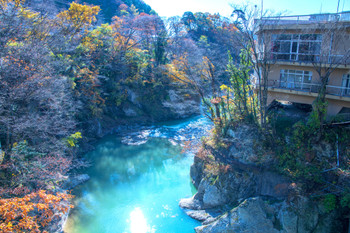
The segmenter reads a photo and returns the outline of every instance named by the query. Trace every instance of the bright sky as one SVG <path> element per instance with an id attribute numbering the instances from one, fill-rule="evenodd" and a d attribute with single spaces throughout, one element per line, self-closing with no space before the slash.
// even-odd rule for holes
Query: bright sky
<path id="1" fill-rule="evenodd" d="M 164 16 L 168 17 L 177 15 L 182 16 L 184 12 L 188 11 L 197 12 L 202 12 L 219 13 L 224 16 L 228 16 L 231 14 L 232 10 L 229 3 L 240 4 L 243 0 L 143 0 L 148 4 L 161 16 Z M 287 12 L 283 15 L 298 15 L 318 13 L 336 13 L 337 10 L 338 0 L 263 0 L 264 11 L 265 10 L 269 9 L 275 12 Z M 344 11 L 350 11 L 350 0 L 339 0 L 339 12 Z M 261 0 L 249 0 L 253 5 L 257 4 L 260 9 L 261 4 Z"/>

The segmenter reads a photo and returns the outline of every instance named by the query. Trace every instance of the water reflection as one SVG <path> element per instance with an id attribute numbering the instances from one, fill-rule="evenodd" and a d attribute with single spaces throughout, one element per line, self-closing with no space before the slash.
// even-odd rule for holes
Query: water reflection
<path id="1" fill-rule="evenodd" d="M 130 232 L 133 233 L 146 233 L 155 232 L 155 229 L 152 229 L 147 223 L 147 221 L 142 211 L 139 207 L 136 207 L 130 214 Z"/>

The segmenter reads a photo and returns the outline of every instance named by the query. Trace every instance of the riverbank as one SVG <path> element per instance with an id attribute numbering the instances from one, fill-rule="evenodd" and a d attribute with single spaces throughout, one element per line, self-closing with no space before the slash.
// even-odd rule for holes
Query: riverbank
<path id="1" fill-rule="evenodd" d="M 253 125 L 242 124 L 230 130 L 227 136 L 216 139 L 212 136 L 205 140 L 200 150 L 196 155 L 190 172 L 192 180 L 198 191 L 193 197 L 182 199 L 179 204 L 186 212 L 190 216 L 202 222 L 202 226 L 195 228 L 197 233 L 238 232 L 345 232 L 348 224 L 343 216 L 345 208 L 336 203 L 331 207 L 326 190 L 321 190 L 327 186 L 321 184 L 317 189 L 310 186 L 310 182 L 283 174 L 278 168 L 278 160 L 275 151 L 267 148 L 264 144 L 264 139 Z M 318 159 L 329 160 L 335 152 L 333 146 L 324 141 L 314 146 L 314 156 Z M 340 185 L 345 176 L 339 175 L 336 183 Z M 328 179 L 334 174 L 326 174 Z M 306 188 L 307 183 L 310 187 Z"/>

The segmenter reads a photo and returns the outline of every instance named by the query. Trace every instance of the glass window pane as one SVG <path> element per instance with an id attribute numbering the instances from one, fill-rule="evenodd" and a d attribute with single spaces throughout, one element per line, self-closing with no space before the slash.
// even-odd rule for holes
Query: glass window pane
<path id="1" fill-rule="evenodd" d="M 276 57 L 277 59 L 284 60 L 289 60 L 289 56 L 290 58 L 289 54 L 277 54 Z"/>
<path id="2" fill-rule="evenodd" d="M 292 52 L 295 53 L 297 52 L 297 48 L 298 44 L 297 42 L 293 42 L 292 45 Z"/>
<path id="3" fill-rule="evenodd" d="M 298 60 L 301 61 L 315 61 L 315 56 L 313 55 L 299 55 Z"/>
<path id="4" fill-rule="evenodd" d="M 291 40 L 291 35 L 285 34 L 281 34 L 278 39 L 281 40 Z"/>
<path id="5" fill-rule="evenodd" d="M 299 45 L 299 53 L 301 53 L 305 54 L 309 52 L 309 43 L 307 42 L 301 42 Z"/>
<path id="6" fill-rule="evenodd" d="M 281 48 L 280 52 L 283 53 L 290 53 L 290 42 L 281 42 Z"/>
<path id="7" fill-rule="evenodd" d="M 273 41 L 272 50 L 274 52 L 280 52 L 280 42 L 279 41 L 275 41 L 274 43 Z"/>
<path id="8" fill-rule="evenodd" d="M 287 79 L 289 82 L 295 82 L 295 75 L 294 74 L 290 74 Z"/>
<path id="9" fill-rule="evenodd" d="M 311 83 L 311 77 L 307 76 L 303 78 L 303 82 L 306 83 Z"/>
<path id="10" fill-rule="evenodd" d="M 302 80 L 303 76 L 301 75 L 296 75 L 295 78 L 295 82 L 300 82 L 298 83 L 302 82 Z"/>
<path id="11" fill-rule="evenodd" d="M 315 40 L 316 39 L 316 35 L 314 34 L 302 34 L 304 35 L 300 35 L 300 39 L 303 40 Z"/>
<path id="12" fill-rule="evenodd" d="M 321 47 L 321 43 L 319 42 L 313 42 L 312 44 L 311 42 L 310 50 L 312 54 L 320 54 Z"/>

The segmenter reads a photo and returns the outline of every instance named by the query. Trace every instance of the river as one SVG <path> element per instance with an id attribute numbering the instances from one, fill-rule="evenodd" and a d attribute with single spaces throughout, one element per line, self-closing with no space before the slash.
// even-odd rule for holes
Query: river
<path id="1" fill-rule="evenodd" d="M 65 233 L 144 233 L 149 232 L 172 233 L 181 233 L 194 232 L 194 227 L 199 226 L 200 223 L 187 216 L 178 205 L 179 199 L 192 196 L 196 191 L 191 182 L 189 174 L 190 167 L 193 162 L 193 154 L 189 151 L 183 154 L 181 145 L 190 140 L 199 142 L 201 137 L 210 129 L 211 125 L 204 117 L 196 117 L 185 120 L 164 123 L 149 127 L 144 127 L 123 132 L 118 135 L 110 135 L 100 140 L 94 151 L 86 154 L 86 158 L 94 164 L 86 171 L 92 179 L 73 190 L 76 197 L 74 201 L 75 207 L 71 212 L 65 227 Z"/>

